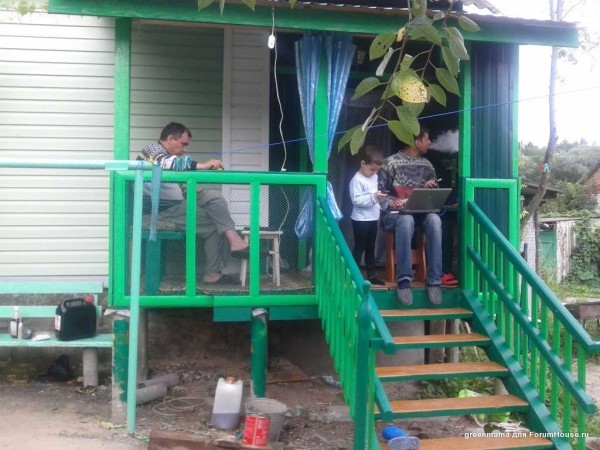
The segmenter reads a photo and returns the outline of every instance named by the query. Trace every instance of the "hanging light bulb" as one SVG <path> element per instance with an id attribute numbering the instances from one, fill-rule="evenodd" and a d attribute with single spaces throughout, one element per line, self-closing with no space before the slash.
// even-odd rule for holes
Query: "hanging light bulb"
<path id="1" fill-rule="evenodd" d="M 269 49 L 273 49 L 275 46 L 275 42 L 276 40 L 274 34 L 270 34 L 268 38 L 268 47 Z"/>

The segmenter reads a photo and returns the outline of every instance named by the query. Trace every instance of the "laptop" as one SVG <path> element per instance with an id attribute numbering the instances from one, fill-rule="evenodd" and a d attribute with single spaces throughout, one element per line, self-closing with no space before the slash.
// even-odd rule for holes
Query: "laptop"
<path id="1" fill-rule="evenodd" d="M 400 212 L 406 214 L 438 213 L 445 204 L 452 190 L 451 188 L 442 188 L 422 189 L 418 188 L 413 190 L 404 207 Z"/>

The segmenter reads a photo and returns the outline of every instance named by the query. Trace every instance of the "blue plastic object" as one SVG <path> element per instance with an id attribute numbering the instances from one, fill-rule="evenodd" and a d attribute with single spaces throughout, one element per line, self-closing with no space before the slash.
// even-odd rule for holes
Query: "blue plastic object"
<path id="1" fill-rule="evenodd" d="M 386 441 L 399 437 L 407 437 L 408 435 L 405 431 L 395 426 L 388 426 L 383 429 L 382 434 L 382 438 L 386 440 Z"/>

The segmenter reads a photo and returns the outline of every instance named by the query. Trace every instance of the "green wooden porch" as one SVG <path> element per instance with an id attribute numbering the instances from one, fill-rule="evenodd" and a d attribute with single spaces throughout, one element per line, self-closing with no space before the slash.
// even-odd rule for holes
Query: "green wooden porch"
<path id="1" fill-rule="evenodd" d="M 460 131 L 459 173 L 459 289 L 445 292 L 443 305 L 437 310 L 430 308 L 418 292 L 413 309 L 398 311 L 394 289 L 372 292 L 351 257 L 348 247 L 324 200 L 327 178 L 327 74 L 320 70 L 315 108 L 315 157 L 312 173 L 203 172 L 163 174 L 163 181 L 187 184 L 187 227 L 183 230 L 161 230 L 167 248 L 172 240 L 179 245 L 184 275 L 177 289 L 161 289 L 162 269 L 149 278 L 149 264 L 142 266 L 142 255 L 152 262 L 143 228 L 141 197 L 132 201 L 130 185 L 142 183 L 133 170 L 111 174 L 110 306 L 130 310 L 128 367 L 113 368 L 127 394 L 128 431 L 135 431 L 135 377 L 122 375 L 137 372 L 138 324 L 144 308 L 188 307 L 213 308 L 215 320 L 244 320 L 252 322 L 252 376 L 257 395 L 265 395 L 266 347 L 264 309 L 272 321 L 319 317 L 355 424 L 354 449 L 386 448 L 375 435 L 375 421 L 406 417 L 429 417 L 439 415 L 518 412 L 526 416 L 528 428 L 543 435 L 510 440 L 514 448 L 585 448 L 585 417 L 596 409 L 585 391 L 585 356 L 600 349 L 571 317 L 539 278 L 528 269 L 518 255 L 519 184 L 517 166 L 517 90 L 518 44 L 577 45 L 577 32 L 573 26 L 531 22 L 481 19 L 482 32 L 466 36 L 473 60 L 462 65 L 460 81 L 462 95 L 457 101 L 457 125 Z M 222 15 L 217 8 L 198 11 L 196 2 L 57 0 L 50 1 L 50 12 L 115 17 L 115 61 L 114 160 L 130 159 L 131 99 L 131 32 L 135 20 L 181 21 L 194 24 L 272 27 L 272 6 L 259 5 L 253 14 L 240 5 L 228 5 Z M 249 193 L 246 205 L 250 246 L 249 271 L 246 288 L 207 289 L 196 279 L 199 265 L 195 227 L 195 198 L 198 185 L 241 186 Z M 285 278 L 277 290 L 265 270 L 261 251 L 261 227 L 279 224 L 265 219 L 264 191 L 275 193 L 283 190 L 296 198 L 308 188 L 314 191 L 315 223 L 314 236 L 311 242 L 294 239 L 291 231 L 283 234 L 295 271 L 300 272 L 312 262 L 313 270 L 292 288 Z M 465 376 L 500 377 L 509 393 L 503 396 L 455 401 L 399 403 L 385 394 L 385 381 Z M 278 27 L 295 30 L 341 31 L 371 35 L 397 28 L 406 22 L 406 14 L 397 11 L 368 14 L 343 8 L 301 8 L 294 11 L 277 7 Z M 376 352 L 391 354 L 400 349 L 454 347 L 480 346 L 489 360 L 481 366 L 440 366 L 385 369 L 375 367 Z M 392 336 L 385 322 L 435 320 L 441 316 L 469 321 L 473 334 L 411 337 Z M 469 440 L 468 447 L 461 436 L 423 443 L 422 448 L 508 448 L 507 443 L 493 444 L 487 438 Z M 115 328 L 115 348 L 123 348 L 127 333 Z M 500 105 L 494 113 L 479 108 L 488 103 Z"/>

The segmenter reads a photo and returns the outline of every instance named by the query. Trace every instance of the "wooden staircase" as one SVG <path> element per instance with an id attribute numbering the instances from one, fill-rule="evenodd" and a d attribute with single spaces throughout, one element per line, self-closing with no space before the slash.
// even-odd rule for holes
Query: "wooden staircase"
<path id="1" fill-rule="evenodd" d="M 376 418 L 385 420 L 480 414 L 494 414 L 510 412 L 526 412 L 529 408 L 528 402 L 513 395 L 493 395 L 467 398 L 445 398 L 410 400 L 387 400 L 381 404 L 385 411 L 375 410 Z M 380 383 L 393 382 L 435 380 L 486 377 L 502 378 L 510 376 L 508 369 L 500 364 L 489 362 L 440 363 L 436 364 L 376 367 L 376 374 Z M 508 449 L 517 448 L 538 449 L 553 448 L 553 444 L 550 440 L 535 436 L 503 436 L 487 436 L 466 438 L 463 436 L 421 440 L 419 450 L 440 449 L 444 450 L 499 449 Z M 394 336 L 394 343 L 397 350 L 478 346 L 484 348 L 490 344 L 490 337 L 475 333 L 461 334 L 415 336 Z M 422 321 L 446 319 L 470 319 L 473 313 L 467 309 L 461 308 L 434 307 L 430 308 L 391 310 L 381 310 L 381 315 L 386 322 L 399 321 Z M 381 448 L 388 449 L 383 442 Z"/>

